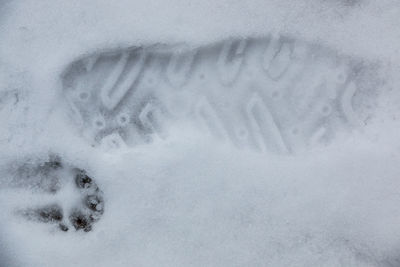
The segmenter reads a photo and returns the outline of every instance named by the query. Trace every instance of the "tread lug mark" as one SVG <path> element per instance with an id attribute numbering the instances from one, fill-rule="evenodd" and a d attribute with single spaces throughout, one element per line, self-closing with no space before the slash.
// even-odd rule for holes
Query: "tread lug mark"
<path id="1" fill-rule="evenodd" d="M 87 72 L 90 72 L 93 68 L 93 67 L 96 63 L 98 59 L 98 57 L 96 56 L 92 56 L 90 57 L 85 60 L 84 61 L 84 66 Z"/>
<path id="2" fill-rule="evenodd" d="M 89 92 L 85 90 L 82 90 L 77 93 L 77 97 L 76 97 L 79 101 L 86 102 L 89 100 L 90 96 L 90 92 Z"/>
<path id="3" fill-rule="evenodd" d="M 247 40 L 230 40 L 223 45 L 217 61 L 217 67 L 219 75 L 221 81 L 223 85 L 228 85 L 234 82 L 240 71 L 244 58 L 245 49 L 247 45 Z"/>
<path id="4" fill-rule="evenodd" d="M 305 150 L 307 145 L 306 142 L 307 137 L 305 133 L 304 132 L 304 126 L 297 123 L 292 124 L 286 129 L 285 137 L 286 137 L 288 141 L 288 145 L 290 148 L 291 152 L 298 152 L 303 151 Z"/>
<path id="5" fill-rule="evenodd" d="M 173 86 L 179 88 L 183 86 L 187 81 L 189 77 L 188 77 L 192 67 L 193 62 L 195 58 L 196 52 L 192 51 L 188 53 L 183 55 L 175 53 L 171 57 L 166 70 L 166 75 L 168 80 L 171 84 Z"/>
<path id="6" fill-rule="evenodd" d="M 118 84 L 121 75 L 125 69 L 128 62 L 129 56 L 128 52 L 123 53 L 120 58 L 120 59 L 111 74 L 110 74 L 101 90 L 101 98 L 104 106 L 110 110 L 114 109 L 122 99 L 129 90 L 138 77 L 143 67 L 146 56 L 146 52 L 140 51 L 134 54 L 139 57 L 134 59 L 136 60 L 126 76 L 126 78 Z"/>
<path id="7" fill-rule="evenodd" d="M 267 72 L 268 76 L 273 80 L 277 80 L 287 71 L 289 67 L 291 62 L 292 52 L 292 47 L 289 42 L 278 39 L 279 40 L 271 40 L 264 54 L 262 63 L 264 68 Z"/>
<path id="8" fill-rule="evenodd" d="M 345 116 L 347 121 L 353 125 L 360 125 L 360 121 L 357 117 L 353 109 L 352 104 L 352 99 L 357 89 L 355 82 L 351 82 L 346 86 L 341 99 L 341 108 Z"/>
<path id="9" fill-rule="evenodd" d="M 124 127 L 127 126 L 130 122 L 130 116 L 128 112 L 123 112 L 119 114 L 118 115 L 116 121 L 117 119 L 117 123 L 120 127 Z"/>
<path id="10" fill-rule="evenodd" d="M 312 146 L 316 145 L 320 143 L 322 138 L 326 135 L 327 131 L 328 130 L 324 127 L 320 127 L 315 131 L 311 137 L 309 142 L 310 144 L 310 146 Z"/>
<path id="11" fill-rule="evenodd" d="M 71 109 L 72 112 L 71 113 L 72 120 L 74 120 L 76 124 L 80 127 L 83 127 L 84 125 L 84 120 L 79 110 L 76 105 L 73 104 L 72 101 L 69 101 L 68 105 Z"/>
<path id="12" fill-rule="evenodd" d="M 218 116 L 216 111 L 205 97 L 201 97 L 195 106 L 195 113 L 197 118 L 201 120 L 202 124 L 209 130 L 211 134 L 220 139 L 226 140 L 228 136 L 228 135 L 223 124 Z"/>
<path id="13" fill-rule="evenodd" d="M 95 117 L 93 121 L 93 125 L 95 129 L 100 130 L 104 129 L 106 125 L 106 122 L 103 116 L 99 115 Z"/>
<path id="14" fill-rule="evenodd" d="M 161 116 L 162 112 L 160 108 L 155 104 L 151 102 L 148 102 L 143 108 L 140 112 L 138 118 L 141 124 L 147 129 L 151 131 L 151 133 L 157 134 L 161 139 L 165 138 L 165 136 L 162 131 Z"/>
<path id="15" fill-rule="evenodd" d="M 119 149 L 126 149 L 127 147 L 126 143 L 124 141 L 119 133 L 113 133 L 111 134 L 106 136 L 102 138 L 100 146 L 105 150 L 107 151 Z"/>
<path id="16" fill-rule="evenodd" d="M 261 150 L 264 151 L 271 150 L 270 145 L 277 146 L 278 152 L 285 153 L 289 152 L 289 151 L 284 141 L 281 133 L 272 115 L 269 111 L 267 107 L 264 103 L 260 96 L 255 92 L 246 106 L 246 112 L 252 128 L 254 133 L 258 133 L 254 137 Z"/>
<path id="17" fill-rule="evenodd" d="M 149 138 L 143 135 L 143 134 L 137 126 L 138 125 L 133 124 L 129 124 L 124 130 L 126 134 L 125 135 L 125 141 L 128 147 L 129 146 L 134 146 L 144 142 Z"/>
<path id="18" fill-rule="evenodd" d="M 248 139 L 249 135 L 248 130 L 246 128 L 242 127 L 235 129 L 235 137 L 243 143 Z"/>
<path id="19" fill-rule="evenodd" d="M 126 52 L 121 55 L 119 60 L 109 76 L 107 78 L 105 82 L 105 83 L 101 89 L 101 98 L 104 105 L 105 106 L 109 109 L 113 109 L 115 107 L 116 103 L 119 100 L 114 97 L 111 96 L 113 89 L 122 73 L 128 61 L 129 56 L 129 52 Z"/>

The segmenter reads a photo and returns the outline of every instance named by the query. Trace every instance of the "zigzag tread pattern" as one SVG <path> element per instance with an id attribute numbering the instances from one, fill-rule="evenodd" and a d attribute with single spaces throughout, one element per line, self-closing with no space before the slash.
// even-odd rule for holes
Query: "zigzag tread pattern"
<path id="1" fill-rule="evenodd" d="M 84 136 L 94 144 L 109 148 L 132 147 L 141 143 L 150 142 L 155 138 L 166 139 L 171 121 L 187 121 L 207 133 L 241 148 L 245 147 L 267 152 L 290 153 L 321 143 L 327 143 L 339 129 L 352 129 L 361 123 L 362 116 L 355 111 L 354 98 L 362 96 L 359 84 L 363 72 L 368 66 L 357 59 L 340 55 L 333 50 L 282 36 L 259 39 L 232 39 L 208 46 L 193 49 L 171 46 L 162 47 L 154 46 L 125 49 L 90 55 L 75 61 L 67 67 L 61 78 L 63 91 Z"/>

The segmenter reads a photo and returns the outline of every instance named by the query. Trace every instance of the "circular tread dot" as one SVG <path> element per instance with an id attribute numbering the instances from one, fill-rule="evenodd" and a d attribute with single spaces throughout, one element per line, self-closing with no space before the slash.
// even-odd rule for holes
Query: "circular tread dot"
<path id="1" fill-rule="evenodd" d="M 330 106 L 328 105 L 324 105 L 321 109 L 322 114 L 325 116 L 327 116 L 331 114 L 332 110 Z"/>
<path id="2" fill-rule="evenodd" d="M 81 92 L 79 95 L 79 99 L 84 101 L 88 99 L 89 97 L 89 93 L 85 92 Z"/>

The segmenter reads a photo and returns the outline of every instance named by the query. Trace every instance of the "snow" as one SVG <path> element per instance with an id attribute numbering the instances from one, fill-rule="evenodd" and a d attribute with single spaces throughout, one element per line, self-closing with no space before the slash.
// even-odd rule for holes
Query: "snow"
<path id="1" fill-rule="evenodd" d="M 94 1 L 27 0 L 23 1 L 4 1 L 0 5 L 0 93 L 7 92 L 6 103 L 0 102 L 0 241 L 0 266 L 341 266 L 398 266 L 400 195 L 400 144 L 398 136 L 399 99 L 398 84 L 400 29 L 400 4 L 393 0 L 371 1 L 322 0 L 302 1 L 277 0 L 163 1 L 156 0 L 140 1 Z M 61 96 L 58 77 L 68 63 L 83 53 L 114 47 L 159 43 L 174 43 L 185 42 L 197 46 L 234 36 L 264 36 L 272 32 L 287 34 L 332 47 L 343 53 L 358 56 L 383 64 L 385 84 L 380 90 L 379 104 L 374 116 L 363 131 L 336 138 L 329 146 L 290 156 L 268 155 L 239 150 L 200 135 L 193 129 L 177 126 L 171 138 L 116 153 L 100 153 L 82 140 L 65 112 L 66 108 Z M 57 153 L 70 162 L 91 172 L 104 192 L 106 207 L 103 217 L 91 233 L 50 231 L 48 225 L 27 222 L 13 214 L 16 207 L 27 206 L 34 199 L 47 200 L 29 191 L 10 187 L 11 165 L 32 158 L 45 157 L 49 151 Z"/>

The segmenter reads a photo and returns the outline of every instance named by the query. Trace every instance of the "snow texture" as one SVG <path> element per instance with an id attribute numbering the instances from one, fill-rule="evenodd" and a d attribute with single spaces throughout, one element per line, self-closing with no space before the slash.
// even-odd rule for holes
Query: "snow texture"
<path id="1" fill-rule="evenodd" d="M 400 204 L 400 153 L 399 126 L 400 104 L 399 82 L 400 4 L 394 0 L 298 0 L 198 1 L 177 0 L 119 1 L 5 0 L 0 3 L 0 266 L 254 266 L 400 266 Z M 172 126 L 168 138 L 114 152 L 101 151 L 83 139 L 68 113 L 70 107 L 63 97 L 60 76 L 67 66 L 82 55 L 122 47 L 185 43 L 194 48 L 216 43 L 229 38 L 267 37 L 271 34 L 281 34 L 333 49 L 339 53 L 376 63 L 381 82 L 375 84 L 374 79 L 364 81 L 366 86 L 374 85 L 377 90 L 369 95 L 376 103 L 373 114 L 363 121 L 362 127 L 348 133 L 338 133 L 329 145 L 312 147 L 300 153 L 280 155 L 243 150 L 203 135 L 194 126 Z M 85 170 L 93 176 L 104 194 L 105 212 L 90 232 L 76 231 L 63 232 L 50 225 L 27 220 L 15 213 L 20 209 L 47 203 L 70 203 L 74 191 L 65 190 L 62 194 L 45 194 L 31 186 L 18 186 L 17 168 L 27 162 L 38 164 L 48 159 L 49 154 L 56 154 L 69 164 Z"/>

